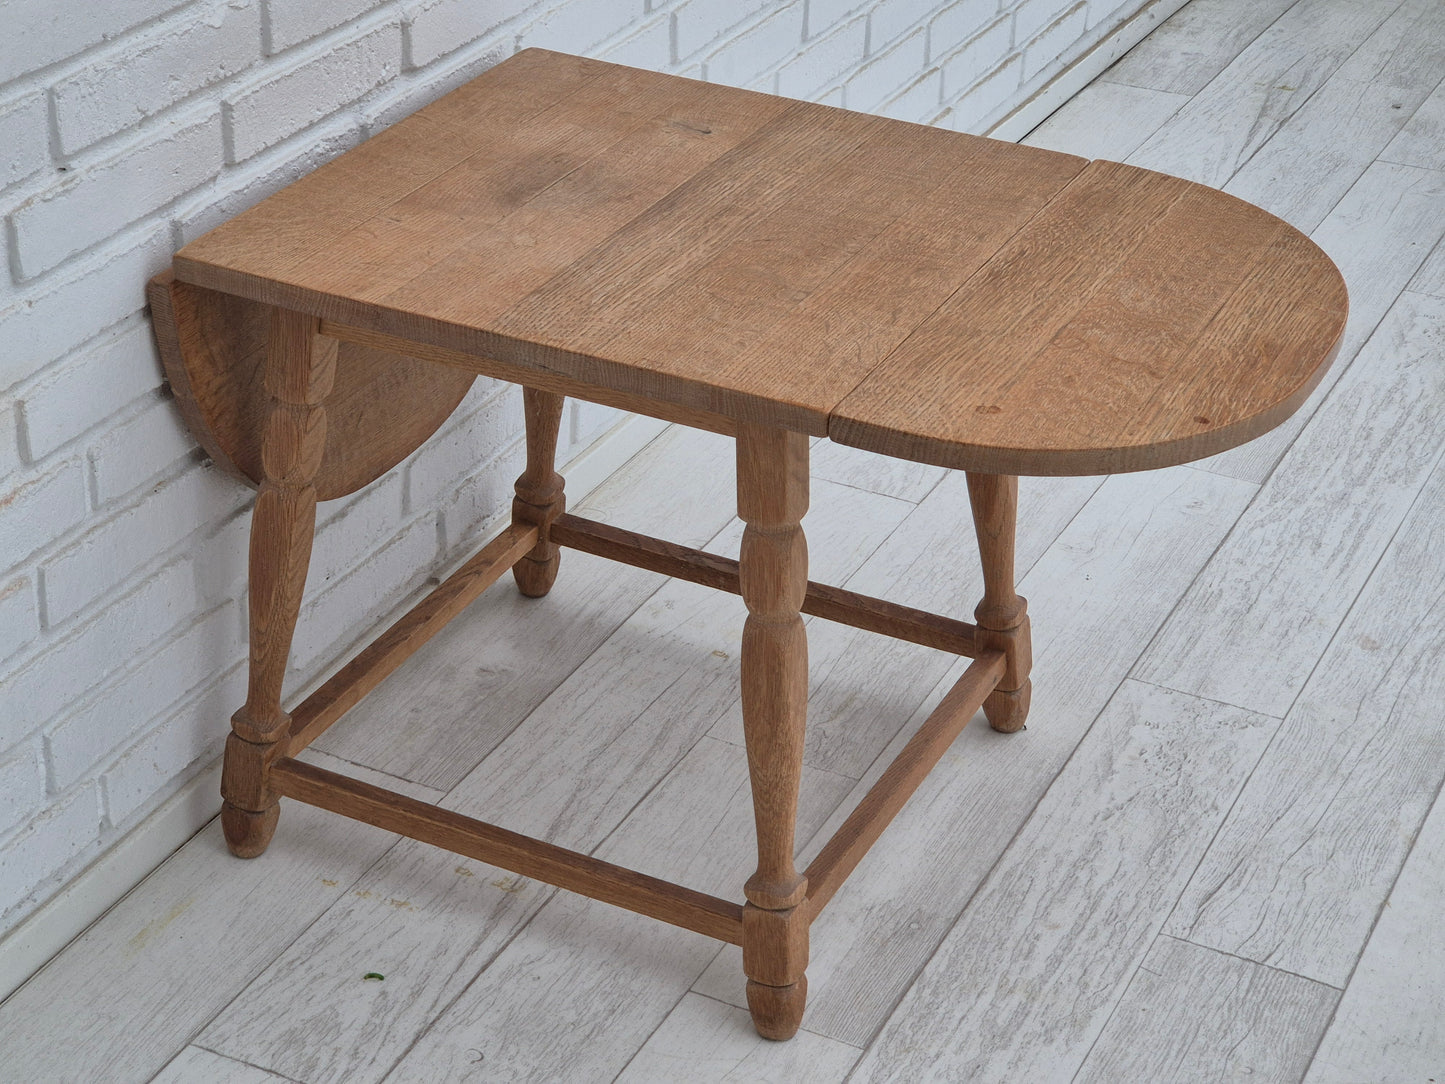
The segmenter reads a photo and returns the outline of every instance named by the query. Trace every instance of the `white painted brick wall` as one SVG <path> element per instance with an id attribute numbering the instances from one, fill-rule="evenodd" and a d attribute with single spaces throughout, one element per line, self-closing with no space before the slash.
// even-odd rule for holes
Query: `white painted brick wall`
<path id="1" fill-rule="evenodd" d="M 128 129 L 206 87 L 242 71 L 260 59 L 260 0 L 209 0 L 199 8 L 179 11 L 144 33 L 118 41 L 51 89 L 61 152 L 68 156 L 91 144 Z"/>
<path id="2" fill-rule="evenodd" d="M 215 757 L 243 688 L 248 490 L 203 463 L 162 383 L 144 309 L 144 282 L 184 243 L 517 50 L 532 44 L 981 132 L 1033 94 L 1054 71 L 1144 7 L 1147 0 L 297 0 L 8 0 L 0 36 L 0 479 L 0 931 L 11 927 Z M 482 380 L 438 438 L 364 492 L 324 509 L 291 674 L 293 687 L 314 679 L 506 514 L 523 453 L 517 390 Z M 609 408 L 573 403 L 563 433 L 563 458 L 582 450 L 621 417 Z"/>

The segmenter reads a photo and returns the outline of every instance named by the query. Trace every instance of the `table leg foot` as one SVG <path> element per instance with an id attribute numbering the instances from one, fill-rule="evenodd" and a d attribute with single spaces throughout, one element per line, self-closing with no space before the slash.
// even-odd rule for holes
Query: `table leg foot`
<path id="1" fill-rule="evenodd" d="M 992 729 L 1002 733 L 1013 733 L 1024 729 L 1030 705 L 1031 683 L 1027 679 L 1022 687 L 1013 691 L 995 690 L 984 700 L 983 709 Z"/>
<path id="2" fill-rule="evenodd" d="M 223 801 L 221 813 L 222 828 L 228 849 L 233 856 L 247 859 L 257 857 L 266 850 L 274 835 L 279 819 L 279 802 L 260 812 L 239 809 L 228 801 Z"/>
<path id="3" fill-rule="evenodd" d="M 544 597 L 554 585 L 560 562 L 560 547 L 550 540 L 549 531 L 552 522 L 565 512 L 564 479 L 555 471 L 555 454 L 564 400 L 564 396 L 525 387 L 523 393 L 526 428 L 527 465 L 515 486 L 513 517 L 514 524 L 535 525 L 539 531 L 539 542 L 511 568 L 519 590 L 526 597 Z"/>
<path id="4" fill-rule="evenodd" d="M 777 987 L 749 980 L 746 989 L 749 1010 L 757 1033 L 765 1039 L 783 1041 L 793 1038 L 799 1029 L 805 1006 L 807 987 L 806 975 L 789 986 Z"/>

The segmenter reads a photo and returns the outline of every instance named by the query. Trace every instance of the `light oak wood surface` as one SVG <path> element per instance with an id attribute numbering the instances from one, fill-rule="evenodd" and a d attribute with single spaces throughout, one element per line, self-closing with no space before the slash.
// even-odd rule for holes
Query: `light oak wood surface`
<path id="1" fill-rule="evenodd" d="M 1319 378 L 1344 325 L 1346 298 L 1338 272 L 1307 239 L 1268 214 L 1217 192 L 1144 170 L 723 88 L 530 49 L 181 250 L 174 263 L 181 281 L 470 357 L 477 373 L 553 372 L 609 395 L 818 435 L 903 458 L 993 473 L 1099 473 L 1161 466 L 1217 452 L 1264 432 L 1296 409 Z M 457 119 L 481 102 L 488 119 L 468 132 Z M 339 211 L 337 193 L 357 190 L 355 203 Z M 297 228 L 314 207 L 309 237 Z"/>

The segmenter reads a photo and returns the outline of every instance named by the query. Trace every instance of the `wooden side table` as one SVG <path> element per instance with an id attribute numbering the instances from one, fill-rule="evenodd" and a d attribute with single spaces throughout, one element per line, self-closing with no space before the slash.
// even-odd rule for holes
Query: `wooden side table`
<path id="1" fill-rule="evenodd" d="M 285 795 L 742 946 L 754 1024 L 764 1037 L 790 1038 L 804 1013 L 809 926 L 978 708 L 997 731 L 1020 730 L 1029 709 L 1030 627 L 1013 571 L 1017 475 L 1121 472 L 1174 464 L 1220 451 L 1263 433 L 1299 407 L 1334 354 L 1345 323 L 1347 295 L 1337 268 L 1303 234 L 1259 209 L 1216 191 L 1162 174 L 529 49 L 185 247 L 150 289 L 158 334 L 177 401 L 210 455 L 259 487 L 250 540 L 250 687 L 226 747 L 222 822 L 233 853 L 252 858 L 267 848 Z M 524 595 L 546 595 L 565 546 L 741 594 L 748 608 L 741 658 L 743 708 L 759 859 L 741 903 L 715 898 L 310 766 L 294 757 L 509 567 Z M 528 454 L 507 530 L 291 712 L 282 707 L 282 683 L 310 557 L 316 502 L 356 491 L 416 449 L 453 410 L 477 373 L 524 384 Z M 971 624 L 808 581 L 804 533 L 810 436 L 967 471 L 986 589 Z M 800 874 L 793 840 L 808 692 L 804 612 L 971 657 L 972 664 L 817 858 Z M 738 562 L 569 515 L 553 460 L 564 396 L 570 395 L 736 436 L 739 516 L 747 523 Z"/>

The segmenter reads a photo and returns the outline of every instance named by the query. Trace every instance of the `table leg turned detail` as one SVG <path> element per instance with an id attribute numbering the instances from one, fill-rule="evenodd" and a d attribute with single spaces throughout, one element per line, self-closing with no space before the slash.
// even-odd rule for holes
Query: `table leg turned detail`
<path id="1" fill-rule="evenodd" d="M 809 911 L 805 898 L 807 884 L 794 865 L 795 831 L 803 754 L 808 682 L 806 633 L 800 613 L 807 587 L 807 548 L 800 522 L 808 507 L 808 442 L 807 435 L 743 424 L 737 435 L 738 511 L 745 524 L 739 567 L 741 594 L 749 612 L 743 631 L 741 667 L 743 717 L 757 832 L 758 867 L 746 884 L 742 942 L 748 1001 L 755 1027 L 764 1038 L 791 1039 L 801 1023 L 806 993 Z"/>
<path id="2" fill-rule="evenodd" d="M 564 399 L 561 395 L 526 387 L 523 391 L 526 432 L 527 463 L 524 472 L 516 481 L 512 517 L 514 524 L 536 526 L 539 532 L 538 543 L 511 569 L 521 594 L 530 597 L 544 597 L 553 585 L 559 568 L 560 548 L 549 537 L 551 523 L 565 512 L 564 478 L 555 470 L 555 457 Z"/>
<path id="3" fill-rule="evenodd" d="M 967 480 L 984 576 L 984 596 L 974 612 L 977 624 L 975 643 L 979 653 L 990 650 L 1004 652 L 1007 662 L 1006 672 L 994 691 L 984 700 L 984 712 L 994 730 L 1007 733 L 1023 730 L 1029 709 L 1031 686 L 1029 678 L 1032 661 L 1030 631 L 1026 600 L 1015 591 L 1015 541 L 1018 495 L 1018 477 L 969 472 Z"/>
<path id="4" fill-rule="evenodd" d="M 222 783 L 222 825 L 231 853 L 248 858 L 261 854 L 270 842 L 279 816 L 278 798 L 267 782 L 271 764 L 283 754 L 291 720 L 281 705 L 282 688 L 311 554 L 317 497 L 313 482 L 320 466 L 326 438 L 326 414 L 322 403 L 332 387 L 338 342 L 319 335 L 317 319 L 279 308 L 273 312 L 264 380 L 271 401 L 262 444 L 263 478 L 252 518 L 249 563 L 250 661 L 247 700 L 234 715 L 225 753 Z"/>

